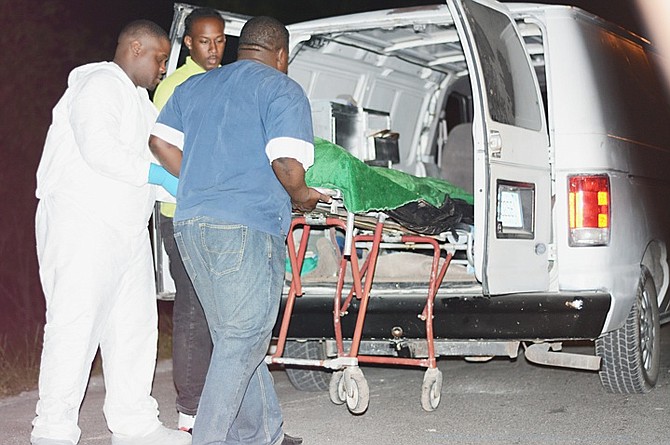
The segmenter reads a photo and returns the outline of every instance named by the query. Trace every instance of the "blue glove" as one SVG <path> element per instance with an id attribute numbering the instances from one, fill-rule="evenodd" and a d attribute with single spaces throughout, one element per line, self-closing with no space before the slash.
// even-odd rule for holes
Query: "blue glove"
<path id="1" fill-rule="evenodd" d="M 169 173 L 165 168 L 155 163 L 151 163 L 150 166 L 148 178 L 148 182 L 151 184 L 159 185 L 161 186 L 172 195 L 176 197 L 178 185 L 178 178 Z"/>

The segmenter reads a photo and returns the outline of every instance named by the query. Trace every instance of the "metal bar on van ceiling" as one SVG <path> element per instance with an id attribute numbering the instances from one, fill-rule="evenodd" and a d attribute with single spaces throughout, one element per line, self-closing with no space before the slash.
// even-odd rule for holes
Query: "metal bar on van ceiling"
<path id="1" fill-rule="evenodd" d="M 438 58 L 433 60 L 429 62 L 428 63 L 429 66 L 433 66 L 452 63 L 461 62 L 465 60 L 465 56 L 461 53 L 462 54 L 456 54 Z"/>
<path id="2" fill-rule="evenodd" d="M 529 37 L 536 36 L 541 37 L 542 33 L 540 29 L 537 25 L 533 23 L 521 22 L 517 22 L 517 26 L 520 34 L 524 37 Z"/>
<path id="3" fill-rule="evenodd" d="M 457 31 L 454 29 L 433 34 L 431 37 L 414 39 L 393 44 L 387 47 L 383 48 L 383 52 L 387 53 L 399 50 L 431 45 L 446 43 L 454 43 L 459 41 Z"/>
<path id="4" fill-rule="evenodd" d="M 542 54 L 544 53 L 544 48 L 542 43 L 526 43 L 526 50 L 529 55 L 533 55 Z"/>

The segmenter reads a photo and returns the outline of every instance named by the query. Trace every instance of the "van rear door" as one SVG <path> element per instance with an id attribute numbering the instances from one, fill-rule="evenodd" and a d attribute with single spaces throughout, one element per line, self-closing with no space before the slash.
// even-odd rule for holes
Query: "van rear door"
<path id="1" fill-rule="evenodd" d="M 473 132 L 475 147 L 475 258 L 477 262 L 478 278 L 482 281 L 484 293 L 489 295 L 519 292 L 549 290 L 549 253 L 551 242 L 551 183 L 549 157 L 549 141 L 538 83 L 516 24 L 502 4 L 485 0 L 447 0 L 459 34 L 470 73 L 475 113 Z"/>

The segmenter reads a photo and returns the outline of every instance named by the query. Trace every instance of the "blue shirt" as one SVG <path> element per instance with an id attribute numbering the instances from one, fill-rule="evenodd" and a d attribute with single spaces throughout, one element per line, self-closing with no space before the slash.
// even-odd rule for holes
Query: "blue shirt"
<path id="1" fill-rule="evenodd" d="M 183 134 L 183 158 L 181 166 L 175 221 L 204 216 L 219 218 L 228 222 L 242 224 L 270 234 L 286 236 L 290 224 L 291 212 L 290 197 L 273 172 L 266 150 L 271 140 L 295 141 L 311 146 L 313 139 L 311 113 L 308 99 L 299 84 L 277 70 L 255 61 L 244 60 L 192 77 L 177 88 L 161 112 L 157 122 Z"/>

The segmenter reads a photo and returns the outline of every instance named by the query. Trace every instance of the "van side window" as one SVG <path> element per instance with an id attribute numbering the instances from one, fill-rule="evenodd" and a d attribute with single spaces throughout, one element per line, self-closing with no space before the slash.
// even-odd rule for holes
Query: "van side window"
<path id="1" fill-rule="evenodd" d="M 484 77 L 489 113 L 491 118 L 497 122 L 539 131 L 542 127 L 539 98 L 537 96 L 532 72 L 524 49 L 521 45 L 510 20 L 502 14 L 473 2 L 463 2 L 463 6 L 469 13 L 469 23 L 476 42 Z"/>
<path id="2" fill-rule="evenodd" d="M 473 118 L 472 101 L 471 95 L 467 96 L 458 92 L 454 92 L 448 97 L 446 105 L 444 109 L 445 119 L 447 123 L 447 130 L 449 131 L 457 125 L 466 122 L 472 122 Z"/>

